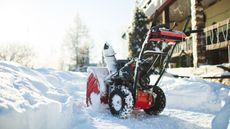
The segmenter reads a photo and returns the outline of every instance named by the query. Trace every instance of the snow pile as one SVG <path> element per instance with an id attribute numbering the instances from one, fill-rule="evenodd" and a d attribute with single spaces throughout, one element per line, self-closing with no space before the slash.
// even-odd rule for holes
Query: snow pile
<path id="1" fill-rule="evenodd" d="M 186 76 L 193 77 L 191 76 L 200 77 L 214 77 L 229 76 L 230 74 L 229 70 L 230 66 L 230 64 L 224 64 L 220 65 L 205 65 L 198 68 L 189 67 L 185 68 L 175 68 L 167 69 L 167 72 L 170 73 L 181 76 Z"/>
<path id="2" fill-rule="evenodd" d="M 195 112 L 200 112 L 208 114 L 214 114 L 217 116 L 211 116 L 215 118 L 211 122 L 206 124 L 211 124 L 213 125 L 209 125 L 214 129 L 222 129 L 226 128 L 230 129 L 230 87 L 223 85 L 224 84 L 210 82 L 197 78 L 194 77 L 185 79 L 179 78 L 177 79 L 169 77 L 163 77 L 162 82 L 161 80 L 160 86 L 164 91 L 166 95 L 167 100 L 166 104 L 166 108 L 171 109 L 177 109 Z M 155 84 L 154 83 L 155 81 L 158 76 L 151 76 L 151 83 Z"/>
<path id="3" fill-rule="evenodd" d="M 160 86 L 166 94 L 167 102 L 166 106 L 169 108 L 179 109 L 196 111 L 208 113 L 214 113 L 220 110 L 228 96 L 229 92 L 229 88 L 227 87 L 222 84 L 210 82 L 201 79 L 195 78 L 191 78 L 185 79 L 179 78 L 177 79 L 169 77 L 163 77 L 163 79 L 160 84 Z M 153 84 L 154 81 L 156 76 L 151 76 L 151 80 Z"/>
<path id="4" fill-rule="evenodd" d="M 85 88 L 81 86 L 85 84 L 86 75 L 84 74 L 73 73 L 67 72 L 61 72 L 50 69 L 43 69 L 33 70 L 16 64 L 4 62 L 0 62 L 0 127 L 2 129 L 49 129 L 53 128 L 58 129 L 67 129 L 71 127 L 76 116 L 75 117 L 74 111 L 76 104 L 74 104 L 75 99 L 79 99 L 81 100 L 85 98 L 75 98 L 78 92 L 80 94 L 84 94 L 83 90 L 85 90 Z"/>

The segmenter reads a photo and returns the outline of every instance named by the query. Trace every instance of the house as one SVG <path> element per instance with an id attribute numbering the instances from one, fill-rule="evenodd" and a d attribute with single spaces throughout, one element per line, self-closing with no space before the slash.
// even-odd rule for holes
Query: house
<path id="1" fill-rule="evenodd" d="M 153 18 L 157 18 L 158 23 L 163 23 L 171 26 L 175 21 L 177 24 L 176 30 L 182 30 L 186 20 L 187 16 L 191 15 L 191 21 L 188 26 L 189 29 L 203 29 L 204 31 L 203 33 L 199 33 L 193 34 L 184 41 L 178 44 L 172 57 L 172 62 L 178 67 L 198 67 L 205 64 L 213 65 L 226 63 L 230 63 L 230 4 L 230 0 L 137 0 L 136 5 L 143 10 L 148 17 Z"/>

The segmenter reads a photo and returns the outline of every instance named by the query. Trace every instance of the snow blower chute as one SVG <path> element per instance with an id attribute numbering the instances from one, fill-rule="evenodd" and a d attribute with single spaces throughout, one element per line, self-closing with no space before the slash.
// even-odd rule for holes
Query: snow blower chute
<path id="1" fill-rule="evenodd" d="M 132 110 L 137 109 L 142 109 L 148 114 L 153 115 L 157 115 L 162 112 L 165 107 L 166 103 L 166 98 L 164 93 L 162 89 L 158 85 L 160 80 L 165 72 L 166 67 L 167 67 L 173 52 L 177 44 L 185 39 L 190 33 L 199 32 L 201 31 L 195 30 L 185 32 L 188 23 L 191 17 L 188 17 L 186 23 L 184 27 L 183 32 L 175 31 L 169 28 L 165 25 L 155 25 L 156 21 L 155 23 L 153 20 L 151 28 L 148 32 L 146 39 L 143 44 L 138 58 L 129 60 L 116 60 L 115 53 L 110 45 L 106 43 L 104 46 L 104 57 L 107 67 L 105 68 L 92 67 L 88 68 L 89 75 L 87 85 L 86 102 L 88 106 L 95 104 L 92 100 L 92 94 L 97 95 L 100 102 L 109 105 L 110 112 L 114 115 L 121 118 L 125 118 L 129 116 Z M 158 76 L 154 84 L 150 85 L 150 75 L 153 74 L 158 75 Z"/>

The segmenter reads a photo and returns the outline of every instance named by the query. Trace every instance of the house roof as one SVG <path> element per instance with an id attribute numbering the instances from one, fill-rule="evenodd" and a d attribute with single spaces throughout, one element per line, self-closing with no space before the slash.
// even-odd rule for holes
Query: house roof
<path id="1" fill-rule="evenodd" d="M 162 12 L 168 5 L 170 6 L 169 10 L 170 14 L 170 21 L 183 21 L 189 14 L 190 16 L 190 9 L 191 3 L 190 5 L 190 0 L 143 0 L 137 5 L 141 8 L 142 8 L 146 15 L 150 17 L 151 16 L 158 10 L 159 13 L 163 13 Z M 202 5 L 206 8 L 217 1 L 218 0 L 202 0 Z"/>

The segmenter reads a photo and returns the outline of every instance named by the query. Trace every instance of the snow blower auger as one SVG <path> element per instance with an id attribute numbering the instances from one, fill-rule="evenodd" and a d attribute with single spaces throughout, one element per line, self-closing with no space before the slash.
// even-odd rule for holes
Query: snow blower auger
<path id="1" fill-rule="evenodd" d="M 148 32 L 147 36 L 142 46 L 142 48 L 137 59 L 127 60 L 116 60 L 115 53 L 110 45 L 106 43 L 104 46 L 104 57 L 107 67 L 108 68 L 88 68 L 89 75 L 87 84 L 87 88 L 86 101 L 87 105 L 94 104 L 94 102 L 91 102 L 91 94 L 97 94 L 100 99 L 100 102 L 109 105 L 110 112 L 114 115 L 123 118 L 127 118 L 130 114 L 133 109 L 142 109 L 148 114 L 153 115 L 157 115 L 162 112 L 165 107 L 166 103 L 166 98 L 164 93 L 162 89 L 158 86 L 159 82 L 163 75 L 171 57 L 174 50 L 177 44 L 182 41 L 187 37 L 187 35 L 193 32 L 199 32 L 195 30 L 189 32 L 185 32 L 190 17 L 188 17 L 186 23 L 184 27 L 183 32 L 173 31 L 165 25 L 155 25 L 155 22 L 152 23 L 152 27 Z M 152 74 L 158 75 L 156 82 L 152 85 L 150 85 L 150 75 Z"/>

